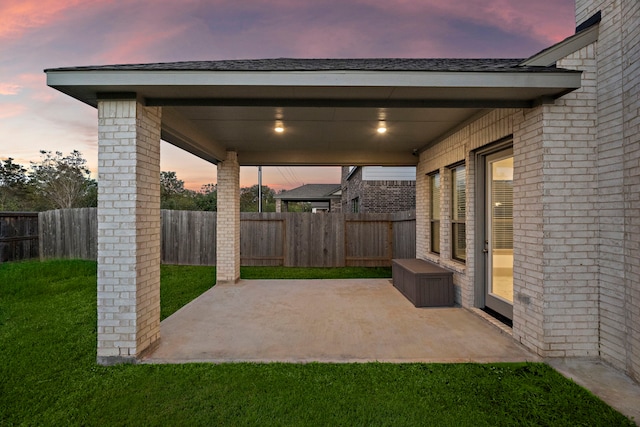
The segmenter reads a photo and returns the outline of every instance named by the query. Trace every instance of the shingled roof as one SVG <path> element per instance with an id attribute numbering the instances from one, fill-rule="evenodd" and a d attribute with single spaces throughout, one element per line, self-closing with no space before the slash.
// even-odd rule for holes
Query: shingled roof
<path id="1" fill-rule="evenodd" d="M 525 59 L 481 59 L 425 58 L 418 59 L 402 58 L 328 59 L 307 59 L 280 58 L 276 59 L 261 59 L 175 62 L 138 64 L 127 64 L 67 67 L 50 69 L 44 71 L 217 71 L 230 71 L 235 72 L 254 71 L 382 71 L 457 72 L 541 72 L 550 71 L 557 72 L 562 70 L 555 67 L 535 67 L 518 65 Z"/>
<path id="2" fill-rule="evenodd" d="M 327 200 L 333 198 L 339 198 L 340 196 L 333 195 L 336 191 L 340 189 L 340 184 L 307 184 L 273 196 L 277 199 L 292 201 L 308 201 Z"/>
<path id="3" fill-rule="evenodd" d="M 416 59 L 394 58 L 370 59 L 302 59 L 280 58 L 91 66 L 51 69 L 47 70 L 47 85 L 96 108 L 100 100 L 117 99 L 138 100 L 144 107 L 162 107 L 162 136 L 164 140 L 213 163 L 224 161 L 228 151 L 236 151 L 242 166 L 322 165 L 416 165 L 417 157 L 413 154 L 484 110 L 510 108 L 531 108 L 544 103 L 549 103 L 581 86 L 581 72 L 548 66 L 519 65 L 523 59 Z M 392 144 L 381 144 L 382 138 L 373 133 L 383 117 L 390 124 Z M 278 120 L 284 121 L 287 131 L 277 137 L 272 130 Z"/>

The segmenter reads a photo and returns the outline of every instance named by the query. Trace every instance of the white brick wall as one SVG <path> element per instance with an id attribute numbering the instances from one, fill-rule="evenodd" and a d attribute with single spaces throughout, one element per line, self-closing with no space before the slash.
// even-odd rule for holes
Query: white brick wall
<path id="1" fill-rule="evenodd" d="M 582 88 L 549 105 L 526 110 L 494 111 L 421 153 L 417 176 L 417 257 L 438 262 L 456 271 L 457 302 L 465 306 L 474 306 L 476 264 L 474 254 L 476 219 L 470 215 L 467 220 L 467 264 L 463 266 L 449 259 L 449 241 L 441 242 L 442 256 L 429 253 L 428 179 L 425 174 L 437 170 L 446 173 L 445 166 L 466 159 L 468 188 L 467 197 L 468 212 L 473 212 L 476 201 L 473 192 L 476 166 L 473 150 L 512 134 L 514 149 L 514 338 L 546 357 L 598 356 L 636 378 L 640 377 L 640 200 L 640 37 L 640 3 L 636 0 L 576 0 L 576 17 L 579 24 L 598 11 L 602 12 L 599 41 L 558 62 L 560 67 L 583 70 Z M 448 204 L 442 196 L 443 241 L 448 231 Z M 449 185 L 443 180 L 442 194 L 449 195 Z"/>
<path id="2" fill-rule="evenodd" d="M 226 160 L 218 164 L 217 183 L 218 194 L 217 205 L 217 254 L 216 267 L 217 283 L 229 282 L 234 283 L 240 279 L 240 202 L 239 165 L 236 152 L 229 151 Z"/>
<path id="3" fill-rule="evenodd" d="M 495 110 L 422 153 L 418 171 L 418 181 L 428 195 L 428 182 L 423 175 L 439 168 L 443 177 L 441 217 L 441 256 L 429 253 L 428 197 L 417 214 L 426 216 L 417 223 L 418 237 L 418 257 L 435 261 L 455 271 L 454 278 L 457 302 L 464 306 L 475 306 L 479 290 L 475 285 L 483 280 L 476 277 L 475 241 L 476 219 L 471 215 L 476 206 L 475 183 L 475 150 L 513 134 L 514 167 L 514 337 L 543 356 L 598 355 L 597 301 L 597 223 L 591 216 L 597 199 L 597 183 L 593 172 L 596 165 L 595 130 L 595 94 L 594 49 L 592 45 L 565 61 L 565 66 L 593 70 L 583 74 L 584 88 L 563 98 L 555 104 L 526 110 Z M 465 159 L 467 167 L 467 202 L 469 215 L 467 221 L 467 264 L 463 265 L 450 259 L 449 218 L 450 187 L 449 170 L 446 166 Z"/>
<path id="4" fill-rule="evenodd" d="M 579 23 L 601 9 L 602 18 L 597 49 L 598 70 L 597 83 L 598 115 L 597 137 L 599 144 L 598 157 L 599 213 L 598 224 L 600 232 L 599 258 L 600 280 L 600 351 L 603 359 L 617 368 L 624 370 L 636 379 L 640 379 L 640 232 L 640 124 L 640 16 L 640 3 L 636 0 L 616 0 L 587 1 L 581 0 L 577 3 L 576 14 Z"/>
<path id="5" fill-rule="evenodd" d="M 596 169 L 598 161 L 596 131 L 597 117 L 595 45 L 590 45 L 560 61 L 556 64 L 562 68 L 583 70 L 581 88 L 559 99 L 554 105 L 544 106 L 543 131 L 545 135 L 543 145 L 544 181 L 543 197 L 544 207 L 544 308 L 544 329 L 545 343 L 543 355 L 550 357 L 597 357 L 599 353 L 598 308 L 598 228 L 597 220 L 598 188 Z"/>
<path id="6" fill-rule="evenodd" d="M 99 140 L 98 173 L 99 188 L 98 199 L 98 345 L 97 354 L 98 362 L 107 364 L 133 360 L 156 343 L 159 338 L 160 308 L 160 143 L 161 109 L 144 107 L 133 100 L 105 100 L 98 103 L 98 124 Z"/>
<path id="7" fill-rule="evenodd" d="M 625 269 L 626 274 L 625 291 L 626 295 L 625 322 L 628 327 L 628 332 L 625 363 L 627 370 L 636 380 L 640 381 L 640 59 L 640 1 L 625 1 L 622 5 L 622 17 L 621 22 L 626 23 L 622 30 L 624 35 L 622 46 L 624 68 L 622 72 L 623 97 L 621 107 L 623 111 L 623 141 L 625 148 L 624 164 L 625 176 L 624 187 L 625 201 L 625 229 L 627 236 L 624 253 L 626 262 Z"/>
<path id="8" fill-rule="evenodd" d="M 475 185 L 475 166 L 472 151 L 508 136 L 513 132 L 513 121 L 519 110 L 495 110 L 421 153 L 416 176 L 416 257 L 436 262 L 454 271 L 454 281 L 457 303 L 465 307 L 475 307 L 475 260 L 472 252 L 475 244 L 475 221 L 473 214 L 475 207 L 475 195 L 473 189 Z M 466 229 L 467 259 L 465 264 L 451 259 L 450 228 L 450 208 L 451 186 L 450 168 L 445 167 L 464 160 L 466 167 L 467 189 L 467 225 Z M 439 256 L 429 251 L 430 233 L 429 211 L 429 181 L 426 174 L 440 169 L 441 177 L 441 252 Z"/>
<path id="9" fill-rule="evenodd" d="M 543 143 L 543 107 L 522 111 L 515 120 L 514 129 L 514 185 L 513 192 L 514 212 L 514 282 L 513 337 L 534 351 L 540 352 L 545 347 L 544 324 L 544 282 L 545 278 L 543 217 L 544 211 L 543 197 L 544 181 L 543 158 L 544 154 Z"/>

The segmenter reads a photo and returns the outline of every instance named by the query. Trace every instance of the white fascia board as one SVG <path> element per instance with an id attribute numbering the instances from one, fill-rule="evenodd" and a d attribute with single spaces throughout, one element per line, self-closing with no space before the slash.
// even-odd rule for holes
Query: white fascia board
<path id="1" fill-rule="evenodd" d="M 533 56 L 522 62 L 520 65 L 525 66 L 539 66 L 546 67 L 554 64 L 558 61 L 597 41 L 599 36 L 599 25 L 595 25 L 585 30 L 580 32 Z"/>
<path id="2" fill-rule="evenodd" d="M 498 88 L 502 87 L 517 88 L 580 88 L 580 74 L 565 71 L 553 72 L 423 72 L 414 71 L 392 72 L 354 71 L 323 71 L 255 72 L 247 71 L 237 72 L 215 71 L 83 71 L 47 71 L 47 84 L 52 87 L 78 87 L 89 86 L 94 88 L 107 87 L 117 87 L 122 91 L 147 86 L 263 86 L 316 87 L 441 87 L 458 88 L 475 87 Z"/>

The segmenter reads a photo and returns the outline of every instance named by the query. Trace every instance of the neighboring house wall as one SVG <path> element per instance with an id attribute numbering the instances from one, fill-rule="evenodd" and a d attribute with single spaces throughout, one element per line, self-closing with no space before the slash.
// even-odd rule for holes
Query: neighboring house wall
<path id="1" fill-rule="evenodd" d="M 401 212 L 415 209 L 415 181 L 364 181 L 364 194 L 361 212 L 374 213 L 388 213 Z"/>
<path id="2" fill-rule="evenodd" d="M 342 188 L 342 212 L 349 213 L 354 212 L 354 200 L 358 200 L 357 204 L 359 205 L 359 201 L 362 196 L 363 192 L 362 168 L 356 168 L 349 177 L 351 167 L 347 166 L 342 166 L 342 176 L 341 180 Z"/>
<path id="3" fill-rule="evenodd" d="M 365 213 L 390 213 L 406 211 L 415 209 L 415 168 L 373 167 L 359 167 L 349 176 L 349 167 L 342 167 L 342 212 L 354 212 L 354 204 L 358 205 L 358 212 Z"/>
<path id="4" fill-rule="evenodd" d="M 484 257 L 478 237 L 479 224 L 471 213 L 476 212 L 476 150 L 505 138 L 513 137 L 514 163 L 514 295 L 513 337 L 540 355 L 547 357 L 600 357 L 635 378 L 640 379 L 640 198 L 640 64 L 632 59 L 640 57 L 640 20 L 631 18 L 639 16 L 640 2 L 633 0 L 588 2 L 577 0 L 578 24 L 601 9 L 600 40 L 558 62 L 559 67 L 583 70 L 582 88 L 559 99 L 553 104 L 522 110 L 494 110 L 421 153 L 416 182 L 418 199 L 425 201 L 416 206 L 417 257 L 437 262 L 453 270 L 457 301 L 464 307 L 482 306 L 481 286 Z M 447 166 L 465 160 L 467 181 L 466 264 L 450 259 L 450 177 Z M 440 256 L 430 252 L 429 203 L 429 173 L 440 170 L 442 182 L 440 205 Z"/>
<path id="5" fill-rule="evenodd" d="M 342 206 L 341 199 L 339 198 L 334 198 L 330 199 L 330 212 L 339 213 L 343 212 L 342 211 Z"/>

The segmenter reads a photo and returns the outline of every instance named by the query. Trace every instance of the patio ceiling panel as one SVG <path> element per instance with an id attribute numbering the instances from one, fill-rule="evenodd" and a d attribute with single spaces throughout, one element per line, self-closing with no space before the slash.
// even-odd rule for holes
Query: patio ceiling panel
<path id="1" fill-rule="evenodd" d="M 233 107 L 233 114 L 223 108 L 183 107 L 181 111 L 206 134 L 216 135 L 216 140 L 222 145 L 237 150 L 246 160 L 246 154 L 257 151 L 262 153 L 263 164 L 274 164 L 280 162 L 288 162 L 287 153 L 304 147 L 316 162 L 321 157 L 328 162 L 330 157 L 338 156 L 341 160 L 351 151 L 369 151 L 369 156 L 384 154 L 385 158 L 377 161 L 382 165 L 391 160 L 395 165 L 399 158 L 390 159 L 385 155 L 390 151 L 402 151 L 407 155 L 420 148 L 426 140 L 431 140 L 476 113 L 476 109 L 390 109 L 365 109 L 331 108 L 324 109 L 309 107 L 275 109 L 264 107 L 256 107 L 252 109 Z M 275 116 L 280 116 L 287 130 L 279 135 L 273 132 Z M 383 135 L 377 133 L 378 119 L 382 114 L 389 130 Z M 403 163 L 415 164 L 416 158 L 405 156 Z M 259 148 L 253 141 L 261 141 Z"/>

